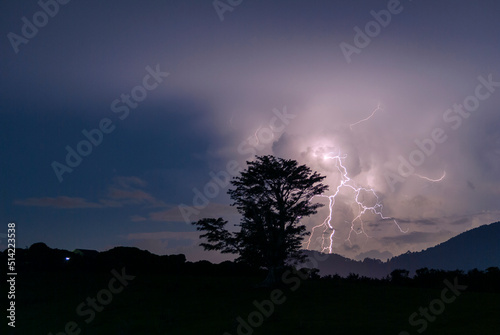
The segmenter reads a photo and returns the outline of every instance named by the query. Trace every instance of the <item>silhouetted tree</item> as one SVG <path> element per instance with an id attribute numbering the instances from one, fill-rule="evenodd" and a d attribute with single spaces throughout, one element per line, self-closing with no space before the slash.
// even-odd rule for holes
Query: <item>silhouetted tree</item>
<path id="1" fill-rule="evenodd" d="M 409 275 L 409 271 L 404 269 L 396 269 L 392 271 L 390 275 L 391 279 L 391 282 L 395 284 L 407 284 L 410 280 Z"/>
<path id="2" fill-rule="evenodd" d="M 229 232 L 224 226 L 228 223 L 222 219 L 205 218 L 193 223 L 197 226 L 197 230 L 206 232 L 201 237 L 206 238 L 207 242 L 199 244 L 207 250 L 218 250 L 224 253 L 232 253 L 239 254 L 238 261 L 244 262 L 254 266 L 261 266 L 268 269 L 268 275 L 263 284 L 267 286 L 275 285 L 280 277 L 287 261 L 297 264 L 305 260 L 306 256 L 300 252 L 300 247 L 305 236 L 309 235 L 305 226 L 299 223 L 302 218 L 316 213 L 321 204 L 310 202 L 313 197 L 324 192 L 328 187 L 320 182 L 325 178 L 304 165 L 298 165 L 297 161 L 268 156 L 257 156 L 255 161 L 248 162 L 248 168 L 230 182 L 235 187 L 227 191 L 242 217 L 240 225 L 241 230 L 237 232 Z"/>
<path id="3" fill-rule="evenodd" d="M 351 282 L 355 282 L 359 280 L 359 275 L 356 273 L 352 273 L 352 272 L 346 277 L 347 281 Z"/>

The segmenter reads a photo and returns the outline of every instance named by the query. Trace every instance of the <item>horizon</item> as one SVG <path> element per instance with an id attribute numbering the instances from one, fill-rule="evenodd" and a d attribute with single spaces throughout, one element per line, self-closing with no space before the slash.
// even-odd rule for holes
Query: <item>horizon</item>
<path id="1" fill-rule="evenodd" d="M 67 251 L 72 253 L 76 250 L 85 250 L 96 251 L 100 253 L 105 252 L 112 250 L 116 248 L 135 248 L 142 251 L 147 251 L 154 255 L 158 256 L 185 255 L 183 254 L 157 254 L 146 249 L 142 249 L 137 247 L 131 246 L 126 246 L 118 245 L 106 250 L 100 250 L 81 248 L 65 249 L 53 248 L 42 241 L 40 241 L 32 244 L 32 245 L 21 248 L 26 250 L 30 248 L 35 244 L 43 244 L 49 248 L 49 249 Z M 352 261 L 358 262 L 362 262 L 367 259 L 374 260 L 379 260 L 384 264 L 388 263 L 393 259 L 406 254 L 410 253 L 410 251 L 405 252 L 398 255 L 395 255 L 390 258 L 385 259 L 365 257 L 364 259 L 354 259 L 333 253 L 323 252 L 324 251 L 305 249 L 301 249 L 302 251 L 307 252 L 319 253 L 325 255 L 335 255 L 343 257 Z M 473 228 L 450 238 L 450 239 L 425 249 L 419 251 L 411 252 L 412 253 L 419 253 L 424 252 L 430 249 L 446 243 L 458 236 L 462 235 L 474 230 L 495 224 L 499 224 L 500 226 L 500 221 L 496 221 L 479 227 Z M 215 264 L 219 264 L 227 261 L 234 262 L 234 259 L 227 259 L 217 262 L 210 262 Z M 186 256 L 186 261 L 189 262 L 208 261 L 205 259 L 190 260 Z M 9 250 L 7 249 L 0 251 L 1 253 L 6 252 Z"/>

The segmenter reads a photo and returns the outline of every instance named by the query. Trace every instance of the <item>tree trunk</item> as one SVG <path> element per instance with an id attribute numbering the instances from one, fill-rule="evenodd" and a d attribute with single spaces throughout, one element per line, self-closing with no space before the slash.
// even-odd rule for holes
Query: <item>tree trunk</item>
<path id="1" fill-rule="evenodd" d="M 268 272 L 266 277 L 264 281 L 257 286 L 261 287 L 274 287 L 278 286 L 281 281 L 281 277 L 283 273 L 283 266 L 271 266 L 268 268 Z"/>

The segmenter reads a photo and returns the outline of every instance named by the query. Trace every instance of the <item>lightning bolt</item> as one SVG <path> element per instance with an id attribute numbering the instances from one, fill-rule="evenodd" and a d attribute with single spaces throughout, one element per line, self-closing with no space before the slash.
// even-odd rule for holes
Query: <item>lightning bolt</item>
<path id="1" fill-rule="evenodd" d="M 414 175 L 422 179 L 432 182 L 438 182 L 442 181 L 445 177 L 446 175 L 446 171 L 444 171 L 442 176 L 440 178 L 436 179 L 432 179 L 425 176 L 419 175 L 420 174 L 416 174 Z"/>
<path id="2" fill-rule="evenodd" d="M 350 125 L 350 129 L 352 130 L 352 128 L 356 125 L 361 123 L 367 121 L 373 117 L 377 111 L 381 110 L 380 104 L 377 105 L 377 106 L 367 118 L 361 120 L 354 123 Z"/>
<path id="3" fill-rule="evenodd" d="M 356 235 L 363 234 L 368 237 L 371 237 L 365 231 L 363 217 L 365 213 L 370 212 L 384 220 L 393 220 L 394 223 L 402 233 L 406 233 L 407 231 L 402 230 L 397 221 L 393 218 L 384 216 L 382 212 L 383 206 L 378 196 L 374 190 L 370 188 L 358 187 L 350 177 L 343 161 L 348 155 L 341 155 L 339 150 L 338 154 L 329 153 L 322 156 L 324 160 L 334 160 L 335 166 L 339 172 L 341 177 L 340 182 L 333 195 L 317 195 L 329 199 L 329 214 L 322 223 L 312 228 L 311 234 L 306 244 L 306 248 L 309 249 L 314 234 L 317 229 L 322 229 L 321 238 L 321 252 L 325 252 L 332 253 L 334 234 L 335 236 L 335 229 L 332 225 L 332 220 L 334 212 L 334 207 L 337 197 L 343 188 L 351 189 L 354 193 L 354 200 L 358 208 L 358 213 L 354 219 L 350 222 L 350 229 L 346 241 L 351 242 L 350 238 L 354 232 Z M 360 198 L 363 194 L 371 195 L 375 200 L 375 204 L 371 206 L 365 203 Z M 358 220 L 360 224 L 360 229 L 356 232 L 355 225 Z"/>

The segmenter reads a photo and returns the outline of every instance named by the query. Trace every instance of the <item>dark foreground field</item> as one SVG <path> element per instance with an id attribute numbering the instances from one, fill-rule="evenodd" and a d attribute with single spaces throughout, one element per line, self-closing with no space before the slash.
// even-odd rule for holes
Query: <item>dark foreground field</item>
<path id="1" fill-rule="evenodd" d="M 302 280 L 290 275 L 288 283 L 281 288 L 283 294 L 274 296 L 281 304 L 273 306 L 274 312 L 259 326 L 260 314 L 252 303 L 270 299 L 272 289 L 253 288 L 262 278 L 252 277 L 204 276 L 128 273 L 135 276 L 122 291 L 109 296 L 101 292 L 100 300 L 107 303 L 100 312 L 93 313 L 86 301 L 88 297 L 95 298 L 102 289 L 108 289 L 110 281 L 114 276 L 110 273 L 87 274 L 68 272 L 50 273 L 42 272 L 17 276 L 16 291 L 17 312 L 15 334 L 94 334 L 221 334 L 238 334 L 238 316 L 246 321 L 252 312 L 254 326 L 240 326 L 240 334 L 400 334 L 403 330 L 415 335 L 427 324 L 424 334 L 498 334 L 500 329 L 500 294 L 464 290 L 453 302 L 443 303 L 444 311 L 436 316 L 430 315 L 434 320 L 429 322 L 421 315 L 415 316 L 413 326 L 408 321 L 410 315 L 434 301 L 434 308 L 439 308 L 442 291 L 446 286 L 434 289 L 394 286 L 381 283 L 352 283 L 330 280 Z M 2 334 L 10 334 L 12 329 L 7 326 L 4 318 Z M 117 292 L 121 284 L 113 280 L 113 287 Z M 6 292 L 5 281 L 2 281 L 2 292 Z M 447 299 L 452 300 L 453 294 L 448 291 Z"/>

